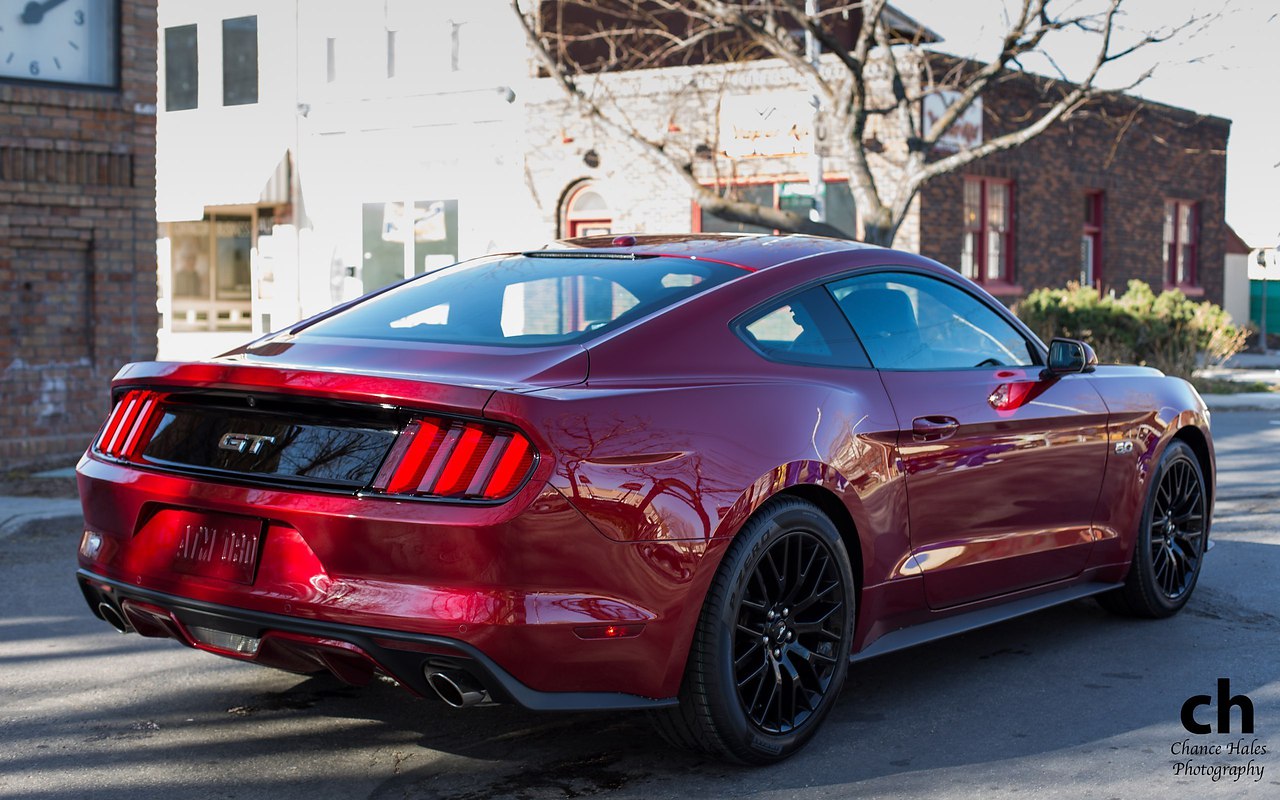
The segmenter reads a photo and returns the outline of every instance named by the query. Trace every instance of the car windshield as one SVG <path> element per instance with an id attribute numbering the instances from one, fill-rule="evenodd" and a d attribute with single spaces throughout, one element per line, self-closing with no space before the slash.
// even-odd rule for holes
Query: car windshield
<path id="1" fill-rule="evenodd" d="M 534 347 L 579 342 L 652 313 L 745 273 L 741 270 L 724 264 L 684 258 L 587 255 L 549 251 L 468 261 L 420 277 L 320 321 L 299 332 L 302 337 L 348 337 L 448 343 Z"/>

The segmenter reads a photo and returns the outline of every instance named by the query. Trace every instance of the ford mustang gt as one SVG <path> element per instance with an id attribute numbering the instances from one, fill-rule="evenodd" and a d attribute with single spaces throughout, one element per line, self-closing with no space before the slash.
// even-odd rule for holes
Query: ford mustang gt
<path id="1" fill-rule="evenodd" d="M 729 760 L 756 764 L 784 759 L 810 740 L 836 701 L 850 663 L 1090 595 L 1115 612 L 1164 618 L 1188 603 L 1208 548 L 1215 470 L 1208 411 L 1192 386 L 1148 368 L 1100 365 L 1087 343 L 1059 338 L 1046 345 L 995 300 L 951 269 L 919 256 L 834 239 L 714 235 L 592 237 L 464 262 L 406 280 L 205 362 L 127 364 L 113 381 L 113 409 L 77 469 L 85 523 L 77 580 L 93 612 L 120 631 L 173 639 L 209 653 L 299 672 L 327 671 L 356 685 L 383 674 L 413 693 L 459 707 L 502 701 L 540 710 L 647 709 L 668 741 Z"/>

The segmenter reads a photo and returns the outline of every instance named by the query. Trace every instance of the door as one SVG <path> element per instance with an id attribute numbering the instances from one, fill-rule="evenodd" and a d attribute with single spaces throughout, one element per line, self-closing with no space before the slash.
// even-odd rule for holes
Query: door
<path id="1" fill-rule="evenodd" d="M 880 373 L 898 419 L 900 465 L 906 476 L 912 551 L 931 607 L 943 608 L 1078 576 L 1088 559 L 1094 537 L 1091 523 L 1107 455 L 1107 410 L 1087 375 L 1073 375 L 1041 380 L 1038 353 L 1018 329 L 985 301 L 952 284 L 920 273 L 885 272 L 855 277 L 829 286 Z"/>

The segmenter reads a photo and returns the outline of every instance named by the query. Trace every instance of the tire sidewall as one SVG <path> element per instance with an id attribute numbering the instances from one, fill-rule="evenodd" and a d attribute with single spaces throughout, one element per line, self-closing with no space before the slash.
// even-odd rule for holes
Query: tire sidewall
<path id="1" fill-rule="evenodd" d="M 803 502 L 781 504 L 754 518 L 739 534 L 724 566 L 731 578 L 724 602 L 717 608 L 711 622 L 715 625 L 713 682 L 717 689 L 709 699 L 712 713 L 728 745 L 754 764 L 782 760 L 803 746 L 818 730 L 838 698 L 847 673 L 855 619 L 856 588 L 847 551 L 835 525 L 813 505 Z M 816 711 L 796 729 L 782 734 L 774 734 L 761 730 L 748 717 L 738 696 L 733 666 L 733 633 L 736 626 L 739 603 L 751 574 L 767 549 L 784 536 L 799 530 L 814 534 L 828 547 L 845 587 L 844 620 L 841 640 L 836 651 L 844 656 L 837 660 L 836 669 Z"/>
<path id="2" fill-rule="evenodd" d="M 1206 482 L 1198 460 L 1189 446 L 1180 441 L 1174 441 L 1167 447 L 1160 460 L 1146 497 L 1135 547 L 1135 554 L 1132 568 L 1137 571 L 1144 600 L 1151 606 L 1151 610 L 1161 616 L 1168 616 L 1176 613 L 1188 602 L 1197 584 L 1207 546 L 1208 528 L 1208 496 Z M 1161 482 L 1174 463 L 1181 460 L 1188 461 L 1199 483 L 1204 507 L 1203 529 L 1197 563 L 1186 590 L 1180 597 L 1173 599 L 1167 597 L 1156 581 L 1151 551 L 1152 523 L 1156 498 Z"/>

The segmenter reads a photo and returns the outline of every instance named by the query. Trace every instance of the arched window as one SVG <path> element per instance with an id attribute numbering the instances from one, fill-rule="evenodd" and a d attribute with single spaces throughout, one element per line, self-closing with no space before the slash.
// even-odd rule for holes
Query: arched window
<path id="1" fill-rule="evenodd" d="M 562 230 L 567 238 L 611 234 L 613 225 L 613 216 L 608 204 L 604 197 L 593 183 L 583 182 L 568 193 L 564 205 Z"/>

